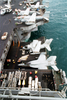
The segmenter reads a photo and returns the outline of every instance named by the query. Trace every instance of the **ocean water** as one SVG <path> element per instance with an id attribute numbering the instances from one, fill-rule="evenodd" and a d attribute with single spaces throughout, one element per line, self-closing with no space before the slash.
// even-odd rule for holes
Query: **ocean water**
<path id="1" fill-rule="evenodd" d="M 29 40 L 29 41 L 33 41 L 31 40 L 36 39 L 42 36 L 44 36 L 48 39 L 53 38 L 53 40 L 50 46 L 51 46 L 52 51 L 49 52 L 49 56 L 54 55 L 58 56 L 57 57 L 56 62 L 57 62 L 57 66 L 59 69 L 63 69 L 66 73 L 67 75 L 67 0 L 49 0 L 49 8 L 47 8 L 47 11 L 50 11 L 50 14 L 49 23 L 44 24 L 43 26 L 39 26 L 38 30 L 39 29 L 37 32 L 32 32 L 31 36 Z M 45 0 L 43 0 L 43 5 L 45 2 Z"/>

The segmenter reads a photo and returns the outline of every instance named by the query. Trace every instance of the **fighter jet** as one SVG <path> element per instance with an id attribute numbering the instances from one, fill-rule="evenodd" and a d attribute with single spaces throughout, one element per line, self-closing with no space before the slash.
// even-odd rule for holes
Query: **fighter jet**
<path id="1" fill-rule="evenodd" d="M 35 13 L 40 15 L 40 12 L 38 11 L 34 11 L 36 10 L 31 11 L 30 8 L 27 8 L 26 10 L 14 9 L 16 10 L 12 13 L 15 15 L 19 15 L 23 16 L 21 15 L 26 16 L 30 14 Z"/>
<path id="2" fill-rule="evenodd" d="M 31 8 L 34 9 L 47 7 L 49 6 L 49 2 L 47 2 L 43 5 L 40 5 L 40 2 L 37 2 L 36 5 L 30 5 Z"/>
<path id="3" fill-rule="evenodd" d="M 27 16 L 23 16 L 15 17 L 15 19 L 13 20 L 21 22 L 25 22 L 25 24 L 30 25 L 30 24 L 34 24 L 36 20 L 43 20 L 41 19 L 49 21 L 49 13 L 46 12 L 43 16 L 36 16 L 36 13 L 34 13 L 31 15 Z"/>
<path id="4" fill-rule="evenodd" d="M 35 24 L 36 18 L 36 13 L 33 13 L 31 17 L 30 18 L 26 20 L 25 24 L 28 25 L 30 25 Z"/>
<path id="5" fill-rule="evenodd" d="M 33 53 L 36 53 L 40 51 L 40 49 L 45 48 L 49 51 L 51 51 L 50 45 L 53 39 L 52 38 L 50 39 L 46 39 L 46 41 L 42 44 L 41 45 L 41 41 L 36 40 L 32 40 L 34 41 L 28 45 L 26 45 L 26 48 L 24 47 L 26 49 L 31 49 Z"/>
<path id="6" fill-rule="evenodd" d="M 28 8 L 24 11 L 25 10 L 15 9 L 16 10 L 12 13 L 18 15 L 22 15 L 26 16 L 29 15 L 30 8 Z"/>
<path id="7" fill-rule="evenodd" d="M 20 16 L 15 18 L 15 21 L 24 22 L 25 22 L 26 26 L 27 25 L 35 24 L 36 18 L 36 13 L 34 13 L 30 16 Z"/>
<path id="8" fill-rule="evenodd" d="M 56 56 L 50 56 L 50 57 L 46 59 L 46 55 L 40 54 L 39 58 L 36 60 L 34 60 L 27 63 L 31 66 L 30 67 L 41 69 L 47 69 L 47 66 L 51 66 L 55 71 L 58 71 L 59 70 L 56 65 L 56 61 L 54 60 L 56 60 Z"/>
<path id="9" fill-rule="evenodd" d="M 6 4 L 5 7 L 2 7 L 1 10 L 0 14 L 3 15 L 6 13 L 10 13 L 12 11 L 11 7 L 10 0 L 8 0 L 7 6 Z"/>

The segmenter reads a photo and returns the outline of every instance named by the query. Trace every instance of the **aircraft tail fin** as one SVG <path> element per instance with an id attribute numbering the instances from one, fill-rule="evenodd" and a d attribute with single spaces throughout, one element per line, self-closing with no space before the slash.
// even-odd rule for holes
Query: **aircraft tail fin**
<path id="1" fill-rule="evenodd" d="M 45 43 L 46 45 L 47 50 L 48 48 L 48 51 L 51 51 L 50 45 L 53 39 L 46 39 Z"/>
<path id="2" fill-rule="evenodd" d="M 24 13 L 24 15 L 28 15 L 29 13 L 30 8 L 27 8 Z"/>
<path id="3" fill-rule="evenodd" d="M 45 48 L 43 47 L 47 48 L 48 51 L 51 51 L 50 45 L 53 39 L 46 39 L 45 44 L 44 42 L 41 46 L 41 48 Z"/>
<path id="4" fill-rule="evenodd" d="M 5 4 L 6 7 L 11 8 L 10 0 L 8 0 L 8 2 L 6 6 Z"/>
<path id="5" fill-rule="evenodd" d="M 56 61 L 54 60 L 56 60 L 56 56 L 50 56 L 47 60 L 51 65 L 51 66 L 55 71 L 59 71 L 59 70 L 56 65 Z"/>
<path id="6" fill-rule="evenodd" d="M 41 2 L 37 2 L 35 6 L 35 8 L 38 8 L 40 3 Z"/>
<path id="7" fill-rule="evenodd" d="M 56 61 L 56 56 L 49 56 L 51 57 L 47 58 L 47 60 L 50 64 L 54 66 L 55 64 L 56 66 L 56 62 L 55 59 Z"/>
<path id="8" fill-rule="evenodd" d="M 51 57 L 47 58 L 47 61 L 50 62 L 55 62 L 55 61 L 57 57 L 55 56 L 49 56 Z"/>
<path id="9" fill-rule="evenodd" d="M 33 13 L 29 20 L 30 21 L 35 21 L 36 15 L 36 13 Z"/>
<path id="10" fill-rule="evenodd" d="M 8 0 L 8 5 L 10 5 L 10 0 Z"/>
<path id="11" fill-rule="evenodd" d="M 50 64 L 54 66 L 55 64 L 56 66 L 56 62 L 55 59 L 56 61 L 56 56 L 49 56 L 51 57 L 47 58 L 47 60 Z"/>
<path id="12" fill-rule="evenodd" d="M 50 45 L 53 39 L 52 38 L 50 39 L 46 39 L 45 43 L 49 45 Z"/>
<path id="13" fill-rule="evenodd" d="M 36 19 L 36 13 L 33 13 L 29 20 L 28 20 L 25 22 L 27 25 L 34 24 Z"/>
<path id="14" fill-rule="evenodd" d="M 51 66 L 55 71 L 59 71 L 60 70 L 56 67 L 58 66 Z"/>

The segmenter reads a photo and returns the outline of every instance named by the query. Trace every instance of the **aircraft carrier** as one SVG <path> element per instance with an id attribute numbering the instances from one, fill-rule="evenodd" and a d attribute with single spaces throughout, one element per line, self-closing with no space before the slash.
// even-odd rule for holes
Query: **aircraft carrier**
<path id="1" fill-rule="evenodd" d="M 27 8 L 25 3 L 23 2 L 29 2 L 29 0 L 25 1 L 26 0 L 11 0 L 12 10 L 12 12 L 4 15 L 0 15 L 0 52 L 0 99 L 5 100 L 19 100 L 21 99 L 30 100 L 28 99 L 33 100 L 56 100 L 54 99 L 63 100 L 67 100 L 66 97 L 67 84 L 67 80 L 65 71 L 61 71 L 63 70 L 61 69 L 56 68 L 56 60 L 55 62 L 54 58 L 52 62 L 51 60 L 48 54 L 46 49 L 50 50 L 51 49 L 46 46 L 43 48 L 38 48 L 40 49 L 39 52 L 33 52 L 35 48 L 33 47 L 29 48 L 27 48 L 27 46 L 31 46 L 32 43 L 35 47 L 39 45 L 38 44 L 40 41 L 40 45 L 47 44 L 48 46 L 48 43 L 50 47 L 50 43 L 48 42 L 46 43 L 46 41 L 45 37 L 42 37 L 36 40 L 37 41 L 36 45 L 35 43 L 33 44 L 34 40 L 33 42 L 25 42 L 30 36 L 32 31 L 36 31 L 38 30 L 38 26 L 42 25 L 45 23 L 50 22 L 46 20 L 40 20 L 36 21 L 36 24 L 31 25 L 27 25 L 24 23 L 20 24 L 16 24 L 15 20 L 13 19 L 16 17 L 13 13 L 15 9 L 21 9 L 25 10 Z M 6 40 L 2 40 L 1 37 L 2 36 L 4 32 L 8 32 L 8 35 Z M 6 3 L 5 0 L 3 1 L 0 1 L 0 9 Z M 45 63 L 43 62 L 42 61 L 42 57 L 41 59 L 38 57 L 42 56 L 42 55 L 46 57 L 45 59 Z M 41 69 L 42 66 L 45 65 L 46 62 L 48 62 L 46 67 L 44 68 L 46 69 Z M 41 10 L 41 14 L 45 13 L 45 8 Z M 51 63 L 54 64 L 55 68 L 54 67 L 50 67 L 51 65 Z M 39 0 L 40 4 L 42 4 L 42 0 Z M 38 1 L 34 0 L 31 1 L 36 1 L 34 4 Z M 31 61 L 36 62 L 36 63 L 32 63 Z M 40 62 L 42 65 L 40 66 Z M 34 66 L 33 68 L 32 66 L 34 64 Z M 39 70 L 39 65 L 40 67 L 40 69 Z M 38 67 L 34 68 L 36 66 Z M 21 58 L 22 56 L 22 60 Z M 7 1 L 9 0 L 6 0 Z M 23 5 L 20 5 L 21 4 Z M 37 61 L 34 61 L 35 60 Z"/>

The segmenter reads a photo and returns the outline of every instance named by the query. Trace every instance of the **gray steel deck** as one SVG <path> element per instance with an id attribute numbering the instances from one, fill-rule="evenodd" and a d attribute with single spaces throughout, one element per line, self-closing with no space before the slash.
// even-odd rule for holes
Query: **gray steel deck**
<path id="1" fill-rule="evenodd" d="M 1 60 L 2 52 L 3 54 L 5 48 L 10 36 L 11 35 L 14 28 L 20 28 L 21 26 L 24 27 L 26 26 L 24 23 L 20 25 L 15 25 L 14 16 L 12 13 L 11 11 L 11 13 L 3 15 L 2 17 L 0 14 L 0 58 Z M 19 2 L 23 1 L 21 0 L 12 0 L 11 5 L 14 5 L 12 6 L 12 10 L 13 10 L 17 8 L 18 9 L 25 9 L 24 6 L 25 8 L 25 4 L 22 4 L 22 6 L 19 6 Z M 8 36 L 6 40 L 2 41 L 4 40 L 1 40 L 1 36 L 2 36 L 4 32 L 8 31 L 6 32 L 8 32 Z M 2 3 L 2 0 L 0 2 L 0 6 L 4 6 L 4 3 Z M 40 21 L 42 21 L 41 19 Z M 37 22 L 39 22 L 38 20 Z"/>
<path id="2" fill-rule="evenodd" d="M 0 60 L 2 55 L 2 54 L 8 41 L 10 36 L 12 33 L 13 29 L 17 27 L 15 24 L 14 17 L 13 19 L 14 15 L 12 13 L 11 11 L 11 13 L 3 15 L 1 16 L 0 14 Z M 12 0 L 11 6 L 12 4 L 13 6 L 12 7 L 13 11 L 16 7 L 17 9 L 20 8 L 18 9 L 23 9 L 24 5 L 24 4 L 21 6 L 19 6 L 19 2 L 22 0 Z M 1 36 L 2 36 L 4 32 L 8 32 L 8 36 L 6 40 L 2 41 L 4 40 L 1 40 Z M 4 3 L 2 3 L 2 0 L 0 2 L 0 6 L 4 6 Z"/>

